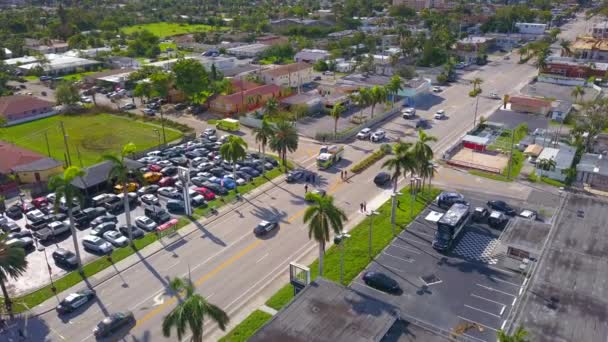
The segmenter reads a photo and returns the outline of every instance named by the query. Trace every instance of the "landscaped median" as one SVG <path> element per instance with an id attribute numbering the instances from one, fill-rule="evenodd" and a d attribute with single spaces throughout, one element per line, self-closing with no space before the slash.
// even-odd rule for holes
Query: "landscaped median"
<path id="1" fill-rule="evenodd" d="M 386 155 L 390 153 L 392 148 L 390 144 L 383 144 L 380 149 L 376 151 L 361 161 L 351 168 L 351 173 L 359 173 L 363 171 L 381 159 Z"/>
<path id="2" fill-rule="evenodd" d="M 368 253 L 369 218 L 366 218 L 347 233 L 352 236 L 345 241 L 344 258 L 344 284 L 350 284 L 354 278 L 366 268 L 370 261 Z M 415 203 L 409 192 L 409 186 L 401 190 L 403 194 L 399 199 L 400 204 L 396 211 L 397 234 L 404 230 L 409 224 L 439 193 L 437 189 L 427 190 L 419 194 Z M 389 200 L 376 210 L 380 213 L 373 218 L 373 227 L 372 250 L 374 256 L 378 255 L 393 239 L 391 223 L 390 224 L 391 201 Z M 257 310 L 227 334 L 222 341 L 245 341 L 255 333 L 263 324 L 254 329 L 252 322 L 260 322 L 259 314 Z M 340 277 L 340 251 L 338 246 L 333 245 L 326 251 L 324 263 L 324 278 L 338 282 Z M 276 310 L 280 310 L 293 299 L 293 287 L 288 283 L 267 301 L 266 305 Z M 311 270 L 311 279 L 315 279 L 318 274 L 318 259 L 309 266 Z M 410 207 L 414 205 L 413 216 L 410 215 Z"/>
<path id="3" fill-rule="evenodd" d="M 158 240 L 157 234 L 147 234 L 142 238 L 134 241 L 135 248 L 129 247 L 119 248 L 114 250 L 111 255 L 111 259 L 107 257 L 101 257 L 83 266 L 84 276 L 75 271 L 69 273 L 63 277 L 54 281 L 57 293 L 64 291 L 86 279 L 111 266 L 112 264 L 120 261 Z M 14 312 L 19 313 L 24 312 L 42 303 L 55 295 L 50 284 L 29 294 L 19 297 L 12 298 L 13 302 Z M 235 191 L 231 190 L 228 194 L 210 202 L 207 208 L 201 208 L 195 209 L 191 219 L 186 217 L 181 217 L 176 226 L 178 230 L 191 223 L 191 220 L 197 220 L 209 214 L 212 208 L 216 209 L 224 205 L 232 202 L 237 196 Z M 244 194 L 268 182 L 284 173 L 283 167 L 278 167 L 266 172 L 266 178 L 258 177 L 251 182 L 239 187 L 239 193 Z M 4 298 L 0 298 L 1 305 Z"/>

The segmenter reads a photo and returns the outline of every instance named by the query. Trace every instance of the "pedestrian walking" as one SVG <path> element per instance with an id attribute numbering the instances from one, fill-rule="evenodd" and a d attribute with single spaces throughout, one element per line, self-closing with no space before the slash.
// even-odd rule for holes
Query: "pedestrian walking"
<path id="1" fill-rule="evenodd" d="M 360 211 L 363 212 L 364 210 L 364 206 L 362 202 L 360 204 Z"/>
<path id="2" fill-rule="evenodd" d="M 344 174 L 344 178 L 346 181 L 347 177 L 347 172 L 345 169 Z"/>
<path id="3" fill-rule="evenodd" d="M 343 171 L 341 171 L 341 178 L 343 181 L 344 178 Z"/>
<path id="4" fill-rule="evenodd" d="M 305 189 L 305 193 L 309 192 L 308 191 L 308 184 L 306 184 L 304 188 Z"/>
<path id="5" fill-rule="evenodd" d="M 364 212 L 367 212 L 366 206 L 366 202 L 364 200 L 363 204 L 363 208 Z"/>

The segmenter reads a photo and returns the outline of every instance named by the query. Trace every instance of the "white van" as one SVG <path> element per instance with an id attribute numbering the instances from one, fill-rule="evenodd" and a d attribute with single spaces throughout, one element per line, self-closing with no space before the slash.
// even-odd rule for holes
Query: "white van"
<path id="1" fill-rule="evenodd" d="M 110 194 L 104 193 L 105 194 L 101 194 L 92 198 L 92 206 L 94 207 L 103 206 L 103 204 L 109 201 L 112 197 Z"/>

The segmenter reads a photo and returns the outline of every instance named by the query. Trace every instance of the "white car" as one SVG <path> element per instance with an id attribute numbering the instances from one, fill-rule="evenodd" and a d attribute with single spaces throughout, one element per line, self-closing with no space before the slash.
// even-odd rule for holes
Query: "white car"
<path id="1" fill-rule="evenodd" d="M 82 243 L 85 249 L 99 253 L 106 254 L 111 252 L 113 248 L 111 244 L 105 240 L 97 236 L 90 235 L 82 238 Z"/>
<path id="2" fill-rule="evenodd" d="M 148 205 L 158 205 L 159 203 L 159 199 L 153 194 L 146 194 L 142 196 L 141 197 L 141 202 Z"/>
<path id="3" fill-rule="evenodd" d="M 27 213 L 26 216 L 30 221 L 32 221 L 36 222 L 41 220 L 44 218 L 45 214 L 41 211 L 37 209 L 36 209 Z"/>
<path id="4" fill-rule="evenodd" d="M 378 142 L 383 140 L 386 136 L 386 135 L 385 131 L 381 130 L 377 130 L 371 135 L 370 140 L 373 142 Z"/>
<path id="5" fill-rule="evenodd" d="M 433 92 L 437 93 L 442 91 L 442 89 L 440 87 L 436 86 L 435 85 L 432 89 Z"/>
<path id="6" fill-rule="evenodd" d="M 135 223 L 137 227 L 142 229 L 146 231 L 153 231 L 157 226 L 157 225 L 153 220 L 146 216 L 140 216 L 135 219 Z"/>
<path id="7" fill-rule="evenodd" d="M 495 99 L 500 99 L 500 96 L 497 94 L 493 92 L 491 93 L 490 94 L 490 98 Z"/>
<path id="8" fill-rule="evenodd" d="M 414 119 L 416 115 L 416 111 L 415 109 L 410 107 L 411 108 L 406 108 L 402 110 L 402 117 L 409 120 L 412 119 Z"/>
<path id="9" fill-rule="evenodd" d="M 104 239 L 109 242 L 116 247 L 123 247 L 127 245 L 128 243 L 128 239 L 117 231 L 113 230 L 109 230 L 111 231 L 106 231 L 103 235 Z"/>
<path id="10" fill-rule="evenodd" d="M 434 118 L 440 120 L 445 119 L 446 117 L 445 110 L 441 109 L 442 110 L 438 110 L 434 115 Z"/>
<path id="11" fill-rule="evenodd" d="M 362 140 L 369 139 L 369 138 L 371 134 L 371 129 L 369 128 L 365 128 L 358 132 L 358 133 L 356 137 Z"/>
<path id="12" fill-rule="evenodd" d="M 207 128 L 203 131 L 202 136 L 208 136 L 215 135 L 216 133 L 216 129 L 212 128 Z"/>

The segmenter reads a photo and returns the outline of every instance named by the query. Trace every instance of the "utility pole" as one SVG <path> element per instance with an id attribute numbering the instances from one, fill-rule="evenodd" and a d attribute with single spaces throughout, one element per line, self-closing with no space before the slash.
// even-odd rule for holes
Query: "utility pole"
<path id="1" fill-rule="evenodd" d="M 476 97 L 476 102 L 474 118 L 474 122 L 473 129 L 475 129 L 476 125 L 476 121 L 478 110 L 478 106 L 479 96 L 481 95 L 477 94 Z"/>
<path id="2" fill-rule="evenodd" d="M 68 137 L 65 131 L 65 129 L 63 121 L 60 121 L 60 125 L 62 132 L 64 141 L 65 151 L 66 149 L 68 167 L 72 165 L 71 157 L 69 149 L 68 141 Z"/>
<path id="3" fill-rule="evenodd" d="M 47 150 L 47 152 L 49 159 L 51 156 L 50 147 L 48 137 L 48 131 L 45 130 L 44 133 Z"/>
<path id="4" fill-rule="evenodd" d="M 516 128 L 512 129 L 512 136 L 510 150 L 510 154 L 508 168 L 508 173 L 507 178 L 510 179 L 511 179 L 512 162 L 513 154 L 514 137 L 515 131 L 515 129 Z"/>

